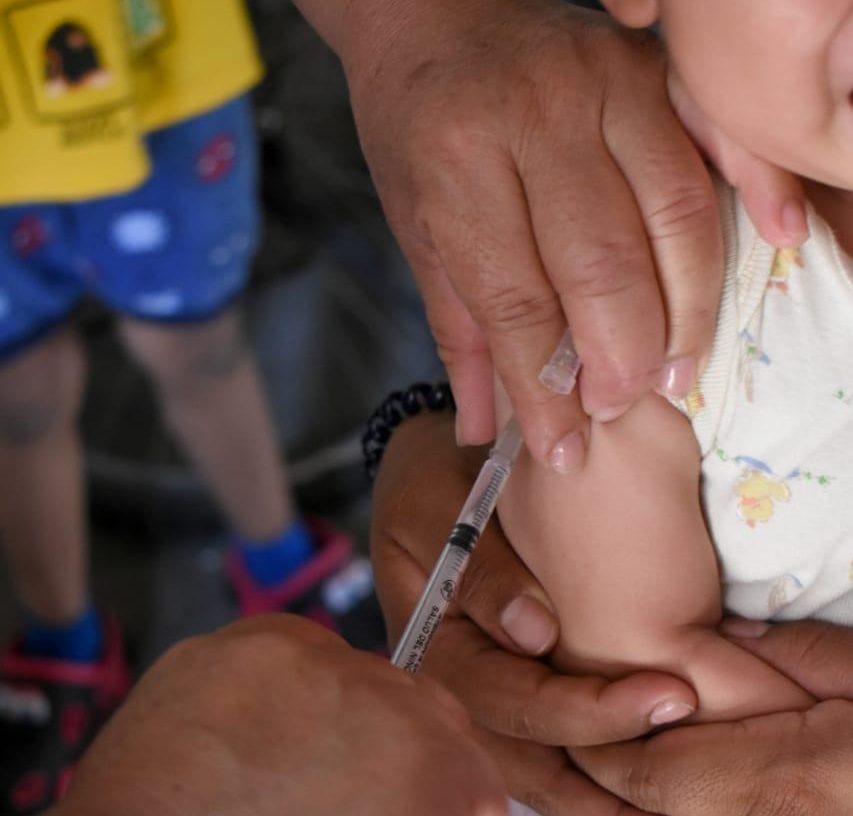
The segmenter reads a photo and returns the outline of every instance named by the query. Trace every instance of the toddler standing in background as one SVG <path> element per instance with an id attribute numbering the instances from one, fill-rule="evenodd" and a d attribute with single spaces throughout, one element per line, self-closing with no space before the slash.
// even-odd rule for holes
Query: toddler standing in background
<path id="1" fill-rule="evenodd" d="M 228 557 L 229 574 L 244 615 L 290 608 L 332 621 L 333 613 L 322 605 L 321 585 L 351 556 L 348 538 L 323 526 L 304 524 L 293 507 L 273 425 L 234 304 L 247 282 L 259 228 L 255 131 L 247 92 L 262 73 L 242 0 L 0 0 L 0 365 L 0 544 L 25 615 L 21 637 L 0 660 L 0 814 L 37 812 L 62 793 L 75 763 L 101 721 L 127 690 L 129 678 L 118 631 L 93 606 L 87 578 L 87 539 L 81 447 L 76 425 L 83 388 L 84 362 L 76 339 L 63 325 L 79 299 L 92 294 L 118 314 L 124 342 L 153 379 L 169 424 L 222 505 L 236 535 Z"/>
<path id="2" fill-rule="evenodd" d="M 770 247 L 759 237 L 732 189 L 719 184 L 719 204 L 728 252 L 714 347 L 697 385 L 689 394 L 676 393 L 673 383 L 641 401 L 615 422 L 591 425 L 588 460 L 582 472 L 560 476 L 522 458 L 498 510 L 509 537 L 551 597 L 560 616 L 561 639 L 554 663 L 568 671 L 593 672 L 612 677 L 643 668 L 667 670 L 692 682 L 700 701 L 694 720 L 730 719 L 808 706 L 810 698 L 801 688 L 715 633 L 723 609 L 748 618 L 783 620 L 813 618 L 853 625 L 853 403 L 853 265 L 849 254 L 853 249 L 853 2 L 849 0 L 775 0 L 771 4 L 724 0 L 707 3 L 666 0 L 604 0 L 611 14 L 627 25 L 645 27 L 659 20 L 670 58 L 670 95 L 688 125 L 699 110 L 722 149 L 745 150 L 802 176 L 810 202 L 810 238 L 800 249 Z M 682 717 L 682 710 L 660 713 L 659 725 Z"/>

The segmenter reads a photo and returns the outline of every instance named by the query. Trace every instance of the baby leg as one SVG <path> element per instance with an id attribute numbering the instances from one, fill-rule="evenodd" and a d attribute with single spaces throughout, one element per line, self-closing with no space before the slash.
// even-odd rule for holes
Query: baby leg
<path id="1" fill-rule="evenodd" d="M 85 363 L 77 341 L 70 331 L 63 329 L 0 363 L 0 546 L 6 556 L 15 590 L 28 611 L 45 624 L 63 625 L 81 615 L 88 600 L 87 573 L 87 549 L 81 447 L 76 424 L 82 397 Z"/>
<path id="2" fill-rule="evenodd" d="M 182 325 L 163 325 L 128 319 L 121 325 L 124 339 L 155 381 L 166 417 L 191 458 L 220 501 L 236 530 L 247 539 L 263 541 L 278 535 L 291 522 L 294 512 L 290 502 L 285 473 L 275 432 L 263 394 L 258 373 L 234 310 L 205 322 Z"/>

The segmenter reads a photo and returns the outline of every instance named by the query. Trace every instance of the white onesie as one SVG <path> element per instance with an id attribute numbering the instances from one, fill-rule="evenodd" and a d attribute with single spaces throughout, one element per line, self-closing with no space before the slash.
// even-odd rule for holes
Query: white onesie
<path id="1" fill-rule="evenodd" d="M 702 452 L 702 494 L 707 522 L 720 558 L 726 609 L 749 618 L 797 619 L 814 618 L 853 625 L 853 266 L 824 222 L 810 211 L 811 239 L 798 250 L 776 250 L 760 239 L 731 189 L 719 187 L 727 248 L 726 275 L 712 356 L 697 386 L 679 406 L 690 418 Z"/>

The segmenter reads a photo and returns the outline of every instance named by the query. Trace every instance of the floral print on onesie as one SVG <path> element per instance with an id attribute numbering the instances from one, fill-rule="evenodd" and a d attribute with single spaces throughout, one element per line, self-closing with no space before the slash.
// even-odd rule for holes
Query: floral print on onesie
<path id="1" fill-rule="evenodd" d="M 853 502 L 848 500 L 853 482 L 853 401 L 839 384 L 849 382 L 853 347 L 853 266 L 824 222 L 810 211 L 811 239 L 798 250 L 777 250 L 761 241 L 732 190 L 720 184 L 719 190 L 728 254 L 728 260 L 715 340 L 707 368 L 688 398 L 676 404 L 690 419 L 702 453 L 702 496 L 706 519 L 721 565 L 725 605 L 730 612 L 753 618 L 796 619 L 813 617 L 853 625 Z"/>

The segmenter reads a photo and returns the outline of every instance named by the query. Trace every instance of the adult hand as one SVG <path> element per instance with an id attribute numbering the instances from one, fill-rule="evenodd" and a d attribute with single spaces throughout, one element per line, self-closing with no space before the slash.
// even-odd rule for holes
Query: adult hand
<path id="1" fill-rule="evenodd" d="M 758 717 L 741 722 L 683 727 L 640 741 L 572 752 L 576 761 L 598 783 L 639 808 L 668 816 L 811 816 L 839 816 L 853 811 L 853 630 L 812 622 L 773 626 L 736 619 L 724 622 L 722 629 L 732 640 L 784 673 L 821 701 L 809 711 Z"/>
<path id="2" fill-rule="evenodd" d="M 410 677 L 374 655 L 355 652 L 336 636 L 303 619 L 281 615 L 245 621 L 175 647 L 150 670 L 84 758 L 54 816 L 159 814 L 163 816 L 319 814 L 350 814 L 372 816 L 455 814 L 462 816 L 496 816 L 507 812 L 505 785 L 493 763 L 473 739 L 465 712 L 450 694 L 426 679 Z"/>
<path id="3" fill-rule="evenodd" d="M 542 655 L 554 645 L 559 631 L 547 597 L 508 545 L 496 523 L 488 526 L 467 569 L 457 600 L 440 627 L 423 668 L 460 697 L 479 730 L 480 737 L 500 765 L 514 798 L 549 816 L 613 816 L 619 802 L 573 770 L 561 745 L 588 745 L 627 739 L 646 733 L 653 725 L 673 721 L 692 712 L 697 704 L 694 693 L 681 679 L 645 672 L 614 683 L 591 677 L 579 678 L 558 675 L 532 656 Z M 372 541 L 376 581 L 392 642 L 398 638 L 482 460 L 482 451 L 456 449 L 453 439 L 453 419 L 448 415 L 431 414 L 405 421 L 395 432 L 385 454 L 375 488 Z M 623 815 L 638 813 L 633 808 L 620 811 Z"/>
<path id="4" fill-rule="evenodd" d="M 663 56 L 652 37 L 620 29 L 605 16 L 550 0 L 296 0 L 342 56 L 364 151 L 390 222 L 414 270 L 459 406 L 457 437 L 462 443 L 480 444 L 494 437 L 493 365 L 505 385 L 533 457 L 566 472 L 582 462 L 584 417 L 578 399 L 551 394 L 536 378 L 569 322 L 584 369 L 579 389 L 584 411 L 601 420 L 615 417 L 651 387 L 660 386 L 671 395 L 686 395 L 712 339 L 723 266 L 717 209 L 707 169 L 670 107 Z M 763 234 L 790 237 L 782 215 L 803 202 L 792 179 L 748 156 L 740 156 L 735 169 Z"/>

